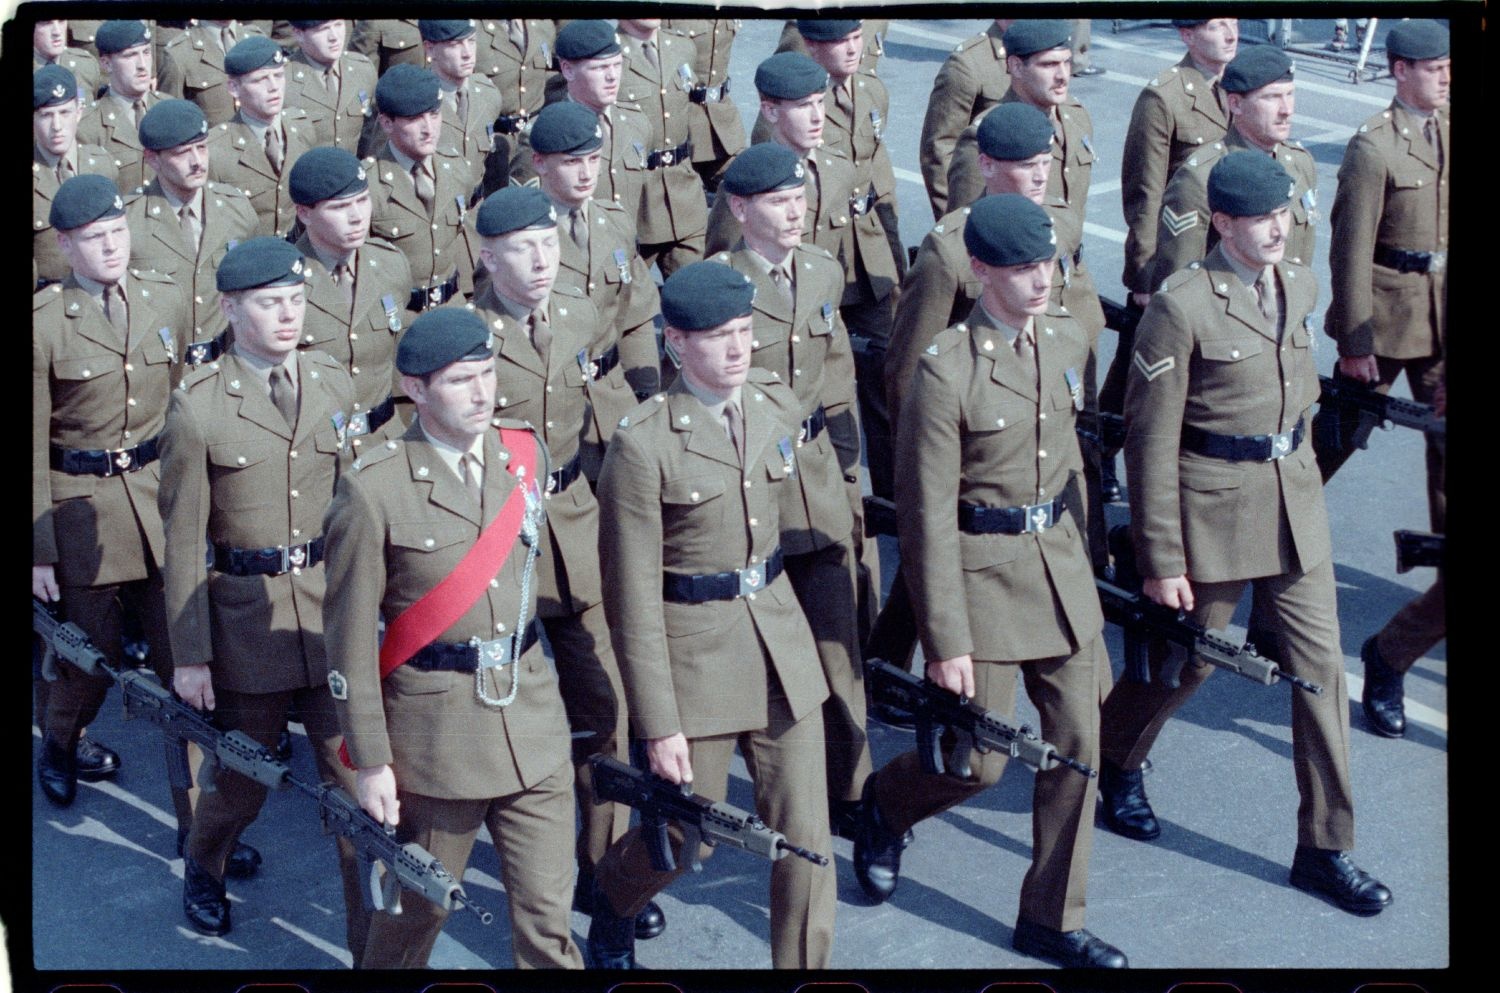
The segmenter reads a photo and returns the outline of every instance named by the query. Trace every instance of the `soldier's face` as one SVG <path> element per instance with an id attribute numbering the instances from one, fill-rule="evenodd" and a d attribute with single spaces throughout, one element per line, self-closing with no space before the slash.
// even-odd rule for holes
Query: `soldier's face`
<path id="1" fill-rule="evenodd" d="M 1221 213 L 1213 213 L 1212 221 L 1227 254 L 1246 267 L 1259 268 L 1279 262 L 1284 256 L 1291 219 L 1289 207 L 1282 207 L 1267 214 L 1248 217 L 1234 217 Z"/>
<path id="2" fill-rule="evenodd" d="M 68 100 L 63 103 L 36 109 L 33 114 L 33 131 L 35 142 L 52 156 L 61 156 L 70 151 L 74 146 L 81 115 L 80 103 L 76 100 Z"/>
<path id="3" fill-rule="evenodd" d="M 1429 112 L 1448 105 L 1451 82 L 1451 58 L 1444 57 L 1439 59 L 1421 60 L 1413 62 L 1398 60 L 1392 61 L 1392 71 L 1397 83 L 1397 94 L 1406 102 L 1421 111 Z"/>
<path id="4" fill-rule="evenodd" d="M 152 44 L 148 41 L 108 56 L 102 57 L 101 61 L 108 71 L 111 90 L 123 96 L 135 98 L 147 93 L 152 87 L 153 75 Z"/>
<path id="5" fill-rule="evenodd" d="M 681 372 L 692 383 L 718 396 L 726 396 L 745 382 L 749 371 L 752 348 L 753 321 L 750 314 L 730 320 L 714 329 L 686 332 L 668 325 L 665 332 L 681 362 Z"/>
<path id="6" fill-rule="evenodd" d="M 853 75 L 859 68 L 864 48 L 862 28 L 857 28 L 842 38 L 828 42 L 807 40 L 806 45 L 810 56 L 822 66 L 838 82 Z"/>
<path id="7" fill-rule="evenodd" d="M 640 19 L 621 19 L 617 22 L 620 29 L 632 36 L 641 39 L 647 39 L 660 28 L 661 18 L 642 18 Z"/>
<path id="8" fill-rule="evenodd" d="M 350 196 L 325 200 L 311 206 L 297 205 L 297 214 L 315 245 L 331 254 L 341 254 L 358 250 L 367 240 L 370 225 L 372 208 L 368 189 Z"/>
<path id="9" fill-rule="evenodd" d="M 266 67 L 238 77 L 228 77 L 227 84 L 229 92 L 238 102 L 241 108 L 259 120 L 269 121 L 275 118 L 282 110 L 285 86 L 285 68 L 280 65 Z"/>
<path id="10" fill-rule="evenodd" d="M 1039 205 L 1044 201 L 1052 163 L 1052 156 L 1050 150 L 1026 159 L 1016 160 L 997 160 L 981 153 L 979 166 L 986 182 L 987 194 L 1016 193 L 1026 197 Z"/>
<path id="11" fill-rule="evenodd" d="M 200 140 L 157 152 L 148 149 L 144 154 L 147 163 L 162 181 L 164 187 L 178 195 L 185 194 L 190 195 L 207 183 L 208 148 L 206 136 Z"/>
<path id="12" fill-rule="evenodd" d="M 410 117 L 393 117 L 383 114 L 379 115 L 379 122 L 392 146 L 413 160 L 424 160 L 433 154 L 437 147 L 441 124 L 441 113 L 438 107 L 425 113 Z"/>
<path id="13" fill-rule="evenodd" d="M 482 262 L 491 275 L 495 289 L 503 296 L 516 303 L 535 308 L 546 302 L 556 278 L 560 259 L 559 235 L 556 226 L 518 231 L 501 236 L 485 239 L 480 254 Z"/>
<path id="14" fill-rule="evenodd" d="M 1236 127 L 1255 144 L 1267 150 L 1289 138 L 1295 105 L 1295 84 L 1289 81 L 1269 84 L 1246 94 L 1228 94 L 1227 103 Z"/>
<path id="15" fill-rule="evenodd" d="M 1179 29 L 1180 36 L 1194 61 L 1206 68 L 1219 69 L 1231 62 L 1237 54 L 1238 40 L 1238 23 L 1236 18 L 1222 18 L 1211 20 L 1193 27 Z"/>
<path id="16" fill-rule="evenodd" d="M 495 359 L 486 359 L 454 362 L 424 378 L 402 375 L 402 388 L 417 406 L 423 428 L 437 439 L 461 449 L 467 449 L 478 436 L 488 429 L 493 416 L 496 387 Z"/>
<path id="17" fill-rule="evenodd" d="M 971 257 L 971 268 L 981 284 L 984 304 L 997 317 L 1012 327 L 1021 328 L 1028 317 L 1046 313 L 1055 263 L 1055 259 L 1013 266 L 991 266 Z"/>
<path id="18" fill-rule="evenodd" d="M 102 219 L 57 235 L 60 248 L 75 273 L 106 285 L 117 283 L 126 273 L 130 251 L 130 232 L 124 214 L 116 217 Z"/>
<path id="19" fill-rule="evenodd" d="M 819 92 L 797 100 L 762 100 L 761 105 L 763 115 L 772 125 L 779 140 L 790 147 L 805 152 L 817 146 L 822 140 L 825 123 L 825 93 Z"/>
<path id="20" fill-rule="evenodd" d="M 1007 64 L 1013 87 L 1025 101 L 1045 110 L 1067 101 L 1069 84 L 1071 77 L 1072 55 L 1067 48 L 1056 48 L 1035 53 L 1028 57 L 1008 56 Z"/>
<path id="21" fill-rule="evenodd" d="M 800 186 L 746 197 L 731 195 L 729 201 L 731 212 L 740 223 L 746 240 L 752 247 L 771 246 L 784 250 L 794 249 L 802 240 L 806 213 L 805 187 Z"/>
<path id="22" fill-rule="evenodd" d="M 294 37 L 300 47 L 313 59 L 326 65 L 330 65 L 339 59 L 344 52 L 347 34 L 347 23 L 342 20 L 331 20 L 310 29 L 293 29 Z"/>
<path id="23" fill-rule="evenodd" d="M 568 85 L 568 90 L 573 99 L 597 110 L 616 104 L 623 61 L 623 55 L 618 54 L 605 58 L 573 61 L 560 60 L 561 72 Z"/>
<path id="24" fill-rule="evenodd" d="M 33 44 L 36 51 L 48 59 L 54 59 L 66 49 L 67 31 L 67 20 L 47 20 L 36 22 L 33 34 Z"/>
<path id="25" fill-rule="evenodd" d="M 267 362 L 278 363 L 295 350 L 302 331 L 306 305 L 304 285 L 266 287 L 224 294 L 220 298 L 220 305 L 232 328 L 235 345 L 252 356 Z"/>
<path id="26" fill-rule="evenodd" d="M 592 197 L 596 189 L 602 161 L 602 151 L 597 149 L 591 152 L 582 154 L 563 154 L 533 155 L 533 164 L 538 174 L 540 187 L 552 199 L 576 208 Z"/>
<path id="27" fill-rule="evenodd" d="M 464 38 L 440 42 L 423 42 L 431 69 L 442 78 L 454 82 L 462 82 L 474 73 L 476 62 L 476 35 L 471 34 Z"/>

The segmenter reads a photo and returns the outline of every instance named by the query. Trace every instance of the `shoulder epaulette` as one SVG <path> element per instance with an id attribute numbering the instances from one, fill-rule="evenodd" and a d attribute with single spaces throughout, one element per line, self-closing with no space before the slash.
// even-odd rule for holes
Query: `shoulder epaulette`
<path id="1" fill-rule="evenodd" d="M 153 269 L 135 269 L 133 268 L 129 270 L 132 276 L 148 282 L 161 283 L 176 285 L 174 280 L 168 275 L 157 271 Z"/>
<path id="2" fill-rule="evenodd" d="M 666 392 L 658 392 L 640 404 L 627 415 L 621 418 L 617 425 L 618 429 L 627 429 L 633 424 L 641 423 L 666 407 Z"/>
<path id="3" fill-rule="evenodd" d="M 1387 109 L 1367 119 L 1357 130 L 1361 134 L 1379 130 L 1393 126 L 1393 115 L 1391 109 Z"/>
<path id="4" fill-rule="evenodd" d="M 403 443 L 400 439 L 388 438 L 384 443 L 371 446 L 364 446 L 360 457 L 354 461 L 352 468 L 356 471 L 368 470 L 371 466 L 388 460 L 396 455 L 401 449 Z"/>
<path id="5" fill-rule="evenodd" d="M 220 364 L 217 360 L 192 367 L 185 372 L 179 384 L 178 389 L 184 391 L 189 391 L 197 386 L 218 376 L 220 369 Z"/>
<path id="6" fill-rule="evenodd" d="M 825 249 L 810 242 L 804 242 L 798 246 L 798 251 L 816 258 L 836 261 L 835 257 Z"/>
<path id="7" fill-rule="evenodd" d="M 1201 262 L 1192 262 L 1185 268 L 1171 274 L 1162 281 L 1160 291 L 1168 291 L 1184 284 L 1195 277 L 1201 270 Z"/>
<path id="8" fill-rule="evenodd" d="M 946 329 L 935 336 L 931 345 L 925 350 L 928 355 L 938 355 L 951 350 L 967 337 L 969 329 L 966 323 L 959 323 Z"/>
<path id="9" fill-rule="evenodd" d="M 60 303 L 62 299 L 62 287 L 60 283 L 53 283 L 36 291 L 33 296 L 33 309 L 34 313 L 55 302 Z"/>

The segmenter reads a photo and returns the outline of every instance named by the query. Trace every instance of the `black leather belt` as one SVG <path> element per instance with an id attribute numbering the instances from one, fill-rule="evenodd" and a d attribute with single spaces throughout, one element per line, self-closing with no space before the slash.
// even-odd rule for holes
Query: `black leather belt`
<path id="1" fill-rule="evenodd" d="M 1281 434 L 1248 436 L 1215 434 L 1190 425 L 1183 425 L 1181 436 L 1182 447 L 1198 454 L 1231 461 L 1274 461 L 1289 455 L 1299 447 L 1304 436 L 1305 420 L 1300 418 L 1293 431 Z"/>
<path id="2" fill-rule="evenodd" d="M 878 198 L 872 183 L 865 195 L 850 198 L 850 212 L 857 216 L 865 214 L 872 210 Z"/>
<path id="3" fill-rule="evenodd" d="M 688 92 L 689 100 L 693 103 L 701 104 L 723 102 L 729 95 L 730 80 L 727 76 L 722 83 L 716 86 L 695 86 Z"/>
<path id="4" fill-rule="evenodd" d="M 416 287 L 411 290 L 407 306 L 408 311 L 419 312 L 441 305 L 456 295 L 458 288 L 458 274 L 456 272 L 443 283 L 429 287 Z"/>
<path id="5" fill-rule="evenodd" d="M 513 660 L 510 650 L 515 640 L 511 636 L 484 642 L 476 637 L 465 643 L 431 643 L 416 653 L 405 663 L 423 671 L 451 671 L 470 674 L 481 668 L 492 668 L 507 665 Z M 539 624 L 534 620 L 527 626 L 519 652 L 513 657 L 523 657 L 539 640 Z"/>
<path id="6" fill-rule="evenodd" d="M 367 435 L 379 430 L 395 415 L 395 403 L 393 397 L 388 397 L 373 409 L 355 414 L 350 419 L 346 436 L 352 438 Z"/>
<path id="7" fill-rule="evenodd" d="M 646 169 L 651 170 L 659 168 L 668 167 L 681 162 L 690 162 L 693 149 L 693 143 L 689 140 L 674 148 L 659 149 L 651 151 L 646 157 Z"/>
<path id="8" fill-rule="evenodd" d="M 54 445 L 50 446 L 49 461 L 50 467 L 70 475 L 84 475 L 102 477 L 110 477 L 135 471 L 158 459 L 158 446 L 159 436 L 149 439 L 136 447 L 117 450 L 85 450 L 67 449 Z"/>
<path id="9" fill-rule="evenodd" d="M 814 440 L 826 428 L 826 411 L 820 404 L 812 414 L 801 422 L 801 429 L 800 440 L 805 442 Z"/>
<path id="10" fill-rule="evenodd" d="M 561 493 L 579 476 L 581 464 L 581 458 L 580 454 L 576 454 L 562 467 L 549 473 L 548 492 Z"/>
<path id="11" fill-rule="evenodd" d="M 979 535 L 990 534 L 1006 534 L 1015 535 L 1040 532 L 1058 524 L 1066 507 L 1065 498 L 1059 497 L 1043 504 L 1001 508 L 959 503 L 957 518 L 960 530 L 966 533 Z"/>
<path id="12" fill-rule="evenodd" d="M 224 352 L 223 337 L 190 342 L 184 352 L 184 362 L 191 366 L 196 366 L 204 363 L 218 360 Z"/>
<path id="13" fill-rule="evenodd" d="M 762 564 L 741 569 L 706 575 L 685 575 L 664 573 L 663 592 L 664 600 L 677 603 L 698 603 L 719 600 L 730 600 L 753 594 L 765 588 L 779 576 L 783 567 L 783 555 L 779 546 Z"/>
<path id="14" fill-rule="evenodd" d="M 618 345 L 614 345 L 596 358 L 590 359 L 585 349 L 578 353 L 577 360 L 586 380 L 595 381 L 605 378 L 619 363 L 620 357 Z"/>
<path id="15" fill-rule="evenodd" d="M 1446 267 L 1447 251 L 1417 251 L 1387 248 L 1382 246 L 1376 246 L 1374 253 L 1374 263 L 1405 273 L 1431 273 L 1442 272 Z"/>
<path id="16" fill-rule="evenodd" d="M 528 130 L 532 116 L 524 110 L 514 114 L 505 114 L 498 117 L 494 124 L 494 131 L 506 134 L 514 134 Z"/>
<path id="17" fill-rule="evenodd" d="M 241 549 L 215 543 L 213 547 L 213 568 L 220 573 L 237 576 L 265 575 L 272 576 L 284 574 L 295 568 L 310 568 L 322 561 L 324 552 L 324 537 L 320 536 L 306 543 L 288 547 L 282 546 L 258 549 Z"/>

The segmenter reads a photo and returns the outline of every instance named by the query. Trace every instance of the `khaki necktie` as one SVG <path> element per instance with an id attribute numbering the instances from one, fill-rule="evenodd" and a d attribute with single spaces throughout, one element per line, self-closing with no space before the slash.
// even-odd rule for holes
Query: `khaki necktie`
<path id="1" fill-rule="evenodd" d="M 483 469 L 475 455 L 471 452 L 465 452 L 460 461 L 461 475 L 466 488 L 476 504 L 482 505 L 482 491 Z"/>
<path id="2" fill-rule="evenodd" d="M 1033 329 L 1029 327 L 1017 334 L 1014 344 L 1014 350 L 1024 369 L 1034 380 L 1037 374 L 1037 363 L 1034 333 Z"/>
<path id="3" fill-rule="evenodd" d="M 201 231 L 190 204 L 184 204 L 178 213 L 181 232 L 186 244 L 191 251 L 195 258 L 200 250 Z"/>
<path id="4" fill-rule="evenodd" d="M 642 50 L 647 60 L 659 76 L 660 72 L 660 63 L 655 41 L 648 40 L 642 43 Z"/>
<path id="5" fill-rule="evenodd" d="M 852 119 L 853 113 L 853 107 L 852 98 L 848 91 L 846 83 L 834 87 L 835 103 L 846 115 Z"/>
<path id="6" fill-rule="evenodd" d="M 545 312 L 541 310 L 532 311 L 530 319 L 530 334 L 532 342 L 544 366 L 549 365 L 550 355 L 550 347 L 553 337 Z"/>
<path id="7" fill-rule="evenodd" d="M 128 305 L 121 283 L 116 283 L 105 287 L 103 297 L 105 314 L 114 329 L 125 339 L 128 335 Z"/>
<path id="8" fill-rule="evenodd" d="M 455 92 L 455 104 L 457 121 L 461 126 L 466 126 L 468 121 L 468 96 L 466 86 L 458 88 Z"/>
<path id="9" fill-rule="evenodd" d="M 333 63 L 323 74 L 323 81 L 325 89 L 330 99 L 336 103 L 339 95 L 339 79 L 337 69 L 337 63 Z"/>
<path id="10" fill-rule="evenodd" d="M 297 416 L 297 392 L 286 367 L 283 363 L 272 369 L 269 379 L 271 401 L 287 423 L 288 428 L 295 428 Z"/>
<path id="11" fill-rule="evenodd" d="M 74 168 L 65 155 L 59 158 L 54 170 L 55 174 L 60 185 L 75 174 Z"/>
<path id="12" fill-rule="evenodd" d="M 1443 151 L 1439 137 L 1437 119 L 1435 115 L 1429 115 L 1424 124 L 1424 135 L 1436 153 L 1439 169 L 1443 166 Z"/>
<path id="13" fill-rule="evenodd" d="M 730 440 L 734 447 L 741 465 L 743 466 L 745 457 L 744 446 L 744 431 L 743 416 L 739 407 L 733 401 L 725 403 L 724 415 Z"/>
<path id="14" fill-rule="evenodd" d="M 1281 324 L 1279 302 L 1273 267 L 1267 266 L 1262 271 L 1255 285 L 1259 309 L 1266 318 L 1274 332 L 1279 335 L 1281 331 Z"/>
<path id="15" fill-rule="evenodd" d="M 526 31 L 523 19 L 515 18 L 507 20 L 507 36 L 523 54 L 526 47 Z"/>
<path id="16" fill-rule="evenodd" d="M 220 32 L 220 39 L 222 47 L 226 53 L 233 48 L 237 41 L 236 32 L 232 25 L 226 25 Z"/>
<path id="17" fill-rule="evenodd" d="M 810 153 L 805 160 L 805 181 L 806 201 L 809 208 L 806 213 L 804 229 L 809 231 L 814 219 L 814 214 L 819 203 L 820 189 L 816 166 L 815 153 Z"/>
<path id="18" fill-rule="evenodd" d="M 582 208 L 575 208 L 569 212 L 569 235 L 577 246 L 587 253 L 588 243 L 588 225 Z"/>
<path id="19" fill-rule="evenodd" d="M 789 307 L 794 306 L 794 293 L 791 279 L 785 268 L 785 264 L 773 266 L 770 271 L 770 277 L 783 299 Z"/>
<path id="20" fill-rule="evenodd" d="M 339 289 L 346 305 L 352 306 L 353 298 L 355 277 L 349 262 L 345 261 L 336 266 L 332 274 L 334 283 Z"/>
<path id="21" fill-rule="evenodd" d="M 272 168 L 279 174 L 282 170 L 284 159 L 284 146 L 278 123 L 274 123 L 267 128 L 266 149 L 267 155 Z"/>
<path id="22" fill-rule="evenodd" d="M 412 175 L 416 196 L 421 201 L 430 217 L 432 213 L 435 196 L 435 179 L 429 172 L 426 163 L 418 163 L 413 166 Z"/>
<path id="23" fill-rule="evenodd" d="M 147 109 L 144 100 L 137 99 L 132 105 L 132 114 L 133 122 L 137 129 Z"/>

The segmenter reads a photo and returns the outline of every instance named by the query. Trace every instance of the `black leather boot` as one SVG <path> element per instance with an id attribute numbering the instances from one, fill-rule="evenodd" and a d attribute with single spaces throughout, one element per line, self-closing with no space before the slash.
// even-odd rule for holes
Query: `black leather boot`
<path id="1" fill-rule="evenodd" d="M 118 771 L 121 764 L 119 755 L 114 751 L 86 735 L 80 738 L 75 749 L 76 775 L 79 780 L 94 782 L 113 777 Z"/>
<path id="2" fill-rule="evenodd" d="M 1144 791 L 1143 772 L 1140 768 L 1126 771 L 1106 760 L 1102 760 L 1099 783 L 1100 811 L 1103 822 L 1113 832 L 1130 839 L 1146 841 L 1157 838 L 1162 831 Z"/>
<path id="3" fill-rule="evenodd" d="M 1382 736 L 1393 738 L 1403 737 L 1406 725 L 1404 710 L 1404 674 L 1389 667 L 1379 653 L 1376 638 L 1372 636 L 1363 643 L 1360 654 L 1365 667 L 1362 699 L 1363 709 L 1373 729 Z"/>
<path id="4" fill-rule="evenodd" d="M 53 804 L 62 807 L 70 806 L 76 797 L 77 783 L 77 767 L 75 750 L 70 747 L 62 747 L 44 737 L 43 749 L 37 764 L 38 780 L 43 794 Z"/>
<path id="5" fill-rule="evenodd" d="M 595 885 L 592 890 L 592 903 L 594 908 L 586 941 L 586 964 L 591 969 L 609 970 L 636 968 L 634 950 L 636 918 L 617 916 L 605 895 Z"/>
<path id="6" fill-rule="evenodd" d="M 183 907 L 186 918 L 193 928 L 204 935 L 221 936 L 231 931 L 230 907 L 223 882 L 213 877 L 190 858 L 184 860 L 184 880 Z"/>
<path id="7" fill-rule="evenodd" d="M 874 796 L 872 776 L 865 781 L 859 808 L 860 814 L 855 830 L 853 858 L 855 876 L 865 894 L 875 903 L 883 903 L 891 897 L 899 882 L 901 855 L 904 848 L 903 836 L 894 832 L 887 824 L 880 812 Z"/>

